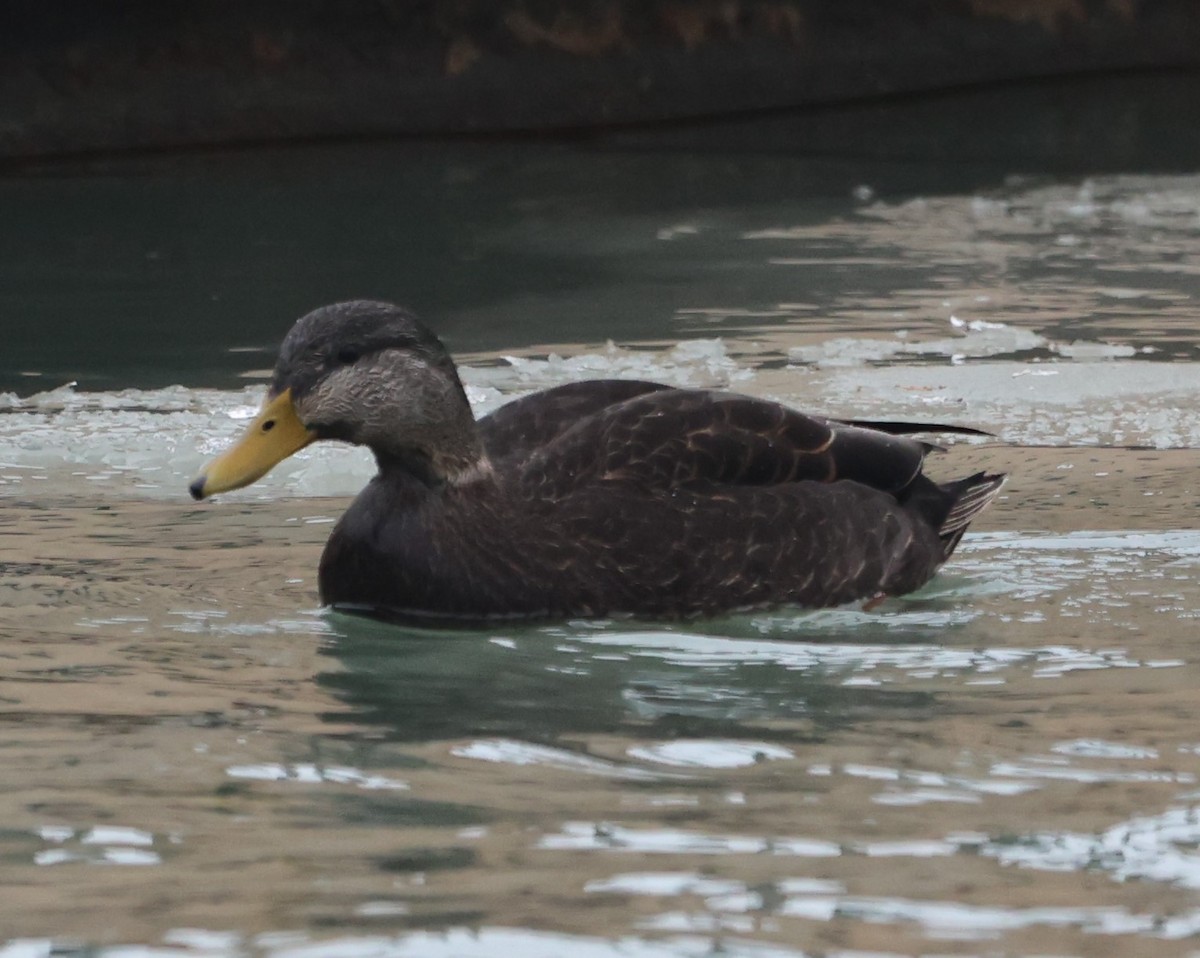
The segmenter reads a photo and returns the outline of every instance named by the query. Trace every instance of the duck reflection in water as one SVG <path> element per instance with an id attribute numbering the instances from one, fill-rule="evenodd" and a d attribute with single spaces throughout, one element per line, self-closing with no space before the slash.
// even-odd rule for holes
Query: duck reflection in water
<path id="1" fill-rule="evenodd" d="M 496 736 L 519 741 L 557 744 L 574 736 L 600 734 L 662 739 L 774 739 L 781 734 L 792 745 L 811 736 L 821 741 L 834 729 L 887 718 L 932 722 L 939 714 L 933 693 L 908 688 L 847 685 L 845 679 L 860 668 L 875 669 L 868 649 L 924 648 L 931 642 L 930 626 L 889 615 L 887 623 L 848 610 L 824 622 L 811 621 L 828 613 L 796 613 L 774 623 L 738 616 L 697 623 L 703 628 L 630 631 L 619 625 L 505 628 L 502 635 L 413 628 L 334 614 L 327 619 L 332 635 L 321 651 L 332 660 L 316 679 L 341 705 L 323 717 L 340 730 L 355 724 L 386 741 L 444 741 Z M 837 657 L 837 646 L 852 641 L 863 643 L 864 660 L 849 664 Z M 956 601 L 946 597 L 904 601 L 919 607 Z M 834 649 L 827 659 L 820 649 Z"/>

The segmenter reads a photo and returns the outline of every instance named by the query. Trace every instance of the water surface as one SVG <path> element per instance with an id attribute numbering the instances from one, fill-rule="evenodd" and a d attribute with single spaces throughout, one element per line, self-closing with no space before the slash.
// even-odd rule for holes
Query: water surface
<path id="1" fill-rule="evenodd" d="M 19 320 L 0 401 L 0 598 L 3 617 L 0 955 L 383 956 L 828 956 L 1189 954 L 1200 931 L 1200 749 L 1194 645 L 1200 609 L 1198 343 L 1192 317 L 1200 269 L 1200 178 L 1164 175 L 997 182 L 977 191 L 878 196 L 863 170 L 813 172 L 779 158 L 652 166 L 647 158 L 547 152 L 395 151 L 306 153 L 279 170 L 263 156 L 111 169 L 106 177 L 43 177 L 23 199 L 31 236 L 5 240 L 6 318 Z M 941 576 L 919 593 L 866 611 L 776 612 L 678 625 L 581 623 L 447 635 L 380 625 L 319 610 L 314 569 L 330 525 L 371 470 L 368 458 L 340 448 L 308 450 L 256 487 L 198 506 L 185 497 L 186 481 L 252 414 L 274 343 L 298 310 L 349 293 L 393 296 L 425 308 L 459 354 L 478 410 L 567 379 L 616 374 L 735 389 L 833 415 L 952 420 L 995 430 L 996 441 L 956 443 L 932 466 L 940 475 L 1006 467 L 1014 478 Z M 161 337 L 112 321 L 119 308 L 156 317 Z"/>

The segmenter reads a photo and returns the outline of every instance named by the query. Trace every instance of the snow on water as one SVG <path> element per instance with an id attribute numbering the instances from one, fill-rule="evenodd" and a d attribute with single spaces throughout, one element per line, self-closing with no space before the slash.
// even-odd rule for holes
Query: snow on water
<path id="1" fill-rule="evenodd" d="M 260 405 L 264 387 L 228 391 L 174 387 L 157 390 L 130 389 L 98 393 L 79 392 L 69 384 L 30 397 L 0 394 L 0 494 L 86 493 L 90 491 L 150 498 L 179 498 L 205 462 L 239 436 Z M 614 346 L 569 357 L 553 355 L 543 359 L 512 357 L 499 366 L 464 366 L 461 372 L 476 415 L 484 415 L 507 401 L 537 389 L 587 378 L 643 378 L 675 384 L 723 388 L 754 377 L 752 371 L 729 356 L 720 340 L 692 340 L 666 350 L 631 350 Z M 356 493 L 374 472 L 373 460 L 367 451 L 333 443 L 313 445 L 280 465 L 251 488 L 227 495 L 239 498 L 345 495 Z"/>
<path id="2" fill-rule="evenodd" d="M 1110 348 L 1105 344 L 1051 343 L 1041 335 L 996 324 L 948 318 L 945 337 L 924 342 L 839 339 L 790 351 L 793 368 L 772 374 L 773 397 L 801 408 L 832 414 L 984 423 L 1009 442 L 1122 444 L 1167 447 L 1200 445 L 1200 368 L 1193 364 L 1094 359 Z M 20 494 L 100 491 L 137 497 L 178 498 L 206 461 L 239 435 L 262 401 L 262 386 L 233 391 L 183 388 L 84 393 L 69 385 L 28 397 L 0 394 L 0 493 Z M 758 376 L 754 355 L 733 356 L 723 340 L 687 340 L 668 350 L 636 350 L 617 347 L 544 358 L 509 357 L 500 364 L 462 367 L 463 380 L 478 416 L 533 390 L 587 378 L 645 378 L 683 386 L 726 388 L 755 395 Z M 353 494 L 367 481 L 374 469 L 370 454 L 338 444 L 319 444 L 296 455 L 251 488 L 230 495 L 243 498 Z M 1029 348 L 1060 356 L 1059 360 L 1031 363 L 1005 358 Z M 829 397 L 846 397 L 844 406 L 831 406 Z"/>
<path id="3" fill-rule="evenodd" d="M 80 393 L 70 385 L 22 399 L 6 394 L 0 400 L 0 491 L 12 494 L 94 493 L 179 498 L 203 464 L 237 436 L 256 412 L 264 392 L 261 387 L 224 391 L 176 387 L 150 391 L 130 389 L 106 393 Z M 256 488 L 261 496 L 285 494 L 322 495 L 354 491 L 372 474 L 369 454 L 329 446 L 306 450 L 278 468 Z"/>
<path id="4" fill-rule="evenodd" d="M 563 749 L 530 743 L 504 739 L 474 741 L 451 749 L 451 754 L 457 757 L 495 763 L 503 763 L 520 766 L 539 765 L 586 774 L 629 779 L 653 780 L 662 776 L 634 766 L 622 765 Z"/>
<path id="5" fill-rule="evenodd" d="M 301 931 L 264 932 L 256 935 L 192 928 L 175 928 L 162 935 L 162 946 L 136 944 L 87 947 L 85 952 L 71 947 L 69 953 L 53 940 L 29 938 L 0 942 L 0 958 L 53 958 L 60 955 L 85 953 L 96 958 L 241 958 L 251 955 L 261 958 L 512 958 L 563 958 L 708 958 L 716 954 L 733 958 L 807 958 L 812 953 L 783 946 L 723 935 L 715 952 L 711 934 L 679 934 L 646 938 L 632 935 L 610 938 L 560 932 L 486 925 L 394 933 L 322 935 Z M 902 958 L 892 954 L 838 950 L 826 952 L 831 958 Z M 375 902 L 374 917 L 403 914 L 396 901 Z"/>
<path id="6" fill-rule="evenodd" d="M 948 358 L 955 366 L 968 359 L 1010 357 L 1026 354 L 1056 354 L 1068 359 L 1095 360 L 1126 358 L 1137 355 L 1139 350 L 1127 345 L 1085 341 L 1055 342 L 1032 330 L 979 319 L 965 320 L 950 314 L 948 336 L 929 339 L 915 339 L 905 330 L 899 330 L 891 339 L 837 338 L 819 343 L 795 347 L 788 351 L 789 362 L 826 368 L 862 366 L 871 363 L 910 359 L 915 357 Z M 1141 351 L 1149 355 L 1152 349 L 1144 346 Z"/>
<path id="7" fill-rule="evenodd" d="M 826 408 L 831 415 L 957 422 L 985 427 L 1007 443 L 1039 445 L 1105 445 L 1162 448 L 1195 447 L 1200 441 L 1200 364 L 1083 361 L 1052 363 L 989 362 L 954 366 L 889 366 L 872 370 L 820 370 L 812 373 L 809 387 L 833 399 Z"/>
<path id="8" fill-rule="evenodd" d="M 736 768 L 773 760 L 794 759 L 794 753 L 788 748 L 768 742 L 691 739 L 650 744 L 627 749 L 631 757 L 644 761 L 677 767 L 706 768 Z"/>
<path id="9" fill-rule="evenodd" d="M 505 356 L 506 367 L 469 367 L 464 370 L 464 382 L 484 388 L 492 385 L 498 396 L 517 390 L 526 392 L 580 380 L 604 378 L 647 379 L 672 385 L 705 388 L 736 388 L 737 383 L 753 378 L 753 371 L 729 355 L 725 343 L 720 338 L 684 340 L 668 350 L 638 350 L 621 348 L 610 341 L 602 351 L 566 357 L 553 354 L 544 359 Z"/>

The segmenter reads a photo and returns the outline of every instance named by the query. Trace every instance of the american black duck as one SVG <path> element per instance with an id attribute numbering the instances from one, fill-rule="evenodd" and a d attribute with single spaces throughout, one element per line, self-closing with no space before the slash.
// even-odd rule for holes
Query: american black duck
<path id="1" fill-rule="evenodd" d="M 379 469 L 335 527 L 320 560 L 319 583 L 322 602 L 372 614 L 464 624 L 499 618 L 541 619 L 627 615 L 674 618 L 785 604 L 820 607 L 907 593 L 927 582 L 952 553 L 970 522 L 996 496 L 1005 476 L 981 473 L 939 485 L 921 472 L 929 445 L 903 434 L 935 428 L 892 423 L 848 423 L 809 416 L 768 401 L 718 391 L 673 388 L 650 382 L 604 380 L 568 384 L 529 395 L 475 421 L 452 359 L 438 339 L 413 314 L 387 303 L 357 301 L 323 307 L 299 319 L 284 340 L 264 407 L 237 444 L 209 464 L 189 488 L 196 500 L 246 485 L 313 440 L 332 439 L 369 446 Z"/>

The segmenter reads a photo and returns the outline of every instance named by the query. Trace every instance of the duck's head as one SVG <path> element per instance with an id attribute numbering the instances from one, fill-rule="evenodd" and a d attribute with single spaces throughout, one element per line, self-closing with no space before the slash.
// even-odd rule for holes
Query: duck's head
<path id="1" fill-rule="evenodd" d="M 400 467 L 428 482 L 467 483 L 490 473 L 490 466 L 479 441 L 470 408 L 452 359 L 440 341 L 413 314 L 386 302 L 356 301 L 325 306 L 299 318 L 284 340 L 263 407 L 236 444 L 208 464 L 188 489 L 196 500 L 248 485 L 267 473 L 276 464 L 316 440 L 334 439 L 371 447 L 382 468 Z"/>

